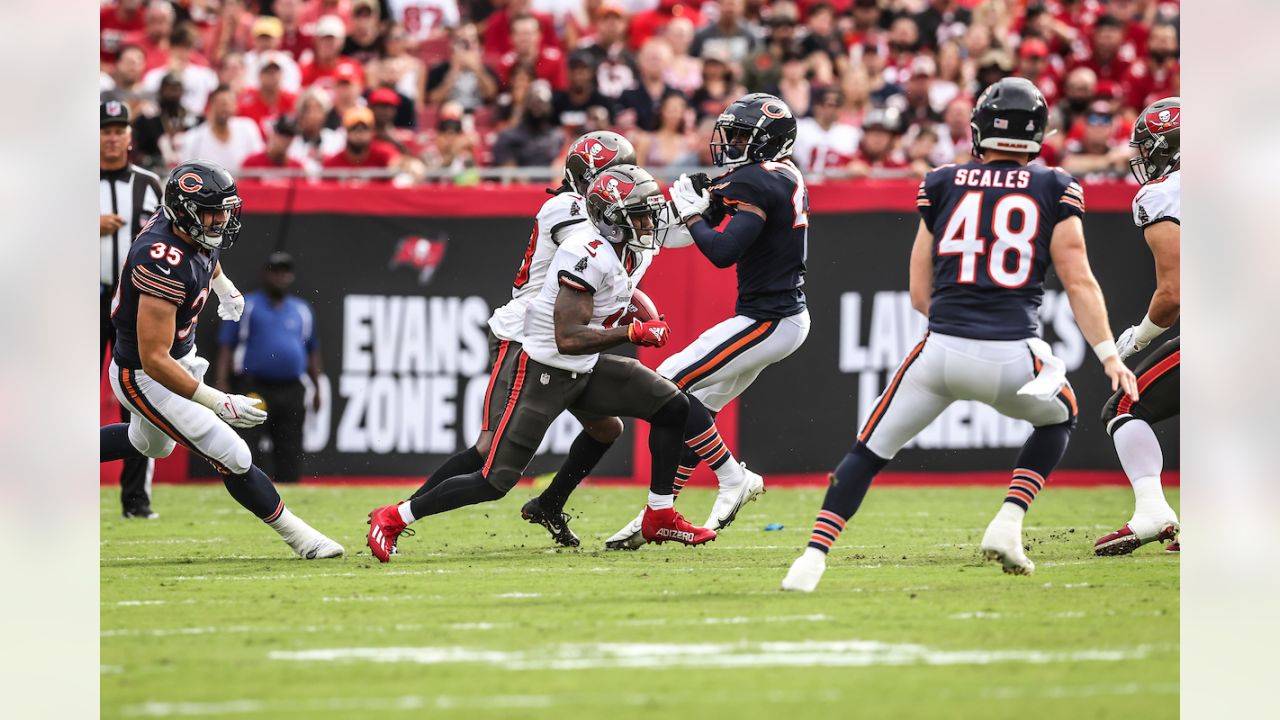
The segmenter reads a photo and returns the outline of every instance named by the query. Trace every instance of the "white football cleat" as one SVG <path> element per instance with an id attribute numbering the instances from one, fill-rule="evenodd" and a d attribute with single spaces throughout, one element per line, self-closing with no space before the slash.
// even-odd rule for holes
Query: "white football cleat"
<path id="1" fill-rule="evenodd" d="M 811 592 L 816 589 L 826 568 L 826 553 L 811 547 L 807 547 L 804 553 L 794 561 L 781 584 L 781 590 L 797 592 Z"/>
<path id="2" fill-rule="evenodd" d="M 342 546 L 313 528 L 303 520 L 292 513 L 288 508 L 284 508 L 278 518 L 269 524 L 296 553 L 305 560 L 324 559 L 341 557 L 346 551 Z"/>
<path id="3" fill-rule="evenodd" d="M 1002 509 L 987 527 L 980 545 L 981 552 L 987 560 L 999 560 L 1005 573 L 1019 575 L 1032 575 L 1036 566 L 1025 554 L 1022 543 L 1021 525 L 1020 518 L 1005 514 Z"/>
<path id="4" fill-rule="evenodd" d="M 762 476 L 749 470 L 742 464 L 744 479 L 740 485 L 732 488 L 720 488 L 710 514 L 702 527 L 718 531 L 724 529 L 732 523 L 743 506 L 757 498 L 765 492 L 764 480 Z"/>
<path id="5" fill-rule="evenodd" d="M 290 543 L 294 550 L 304 559 L 310 560 L 319 559 L 329 559 L 342 557 L 346 551 L 343 546 L 317 531 L 309 541 L 296 545 Z"/>
<path id="6" fill-rule="evenodd" d="M 635 550 L 647 543 L 643 536 L 642 530 L 643 520 L 645 513 L 643 508 L 636 517 L 607 540 L 605 546 L 607 550 Z"/>

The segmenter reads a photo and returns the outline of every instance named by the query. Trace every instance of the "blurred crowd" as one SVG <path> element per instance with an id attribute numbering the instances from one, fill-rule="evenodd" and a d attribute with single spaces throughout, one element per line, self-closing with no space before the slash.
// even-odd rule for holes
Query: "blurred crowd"
<path id="1" fill-rule="evenodd" d="M 1052 130 L 1041 159 L 1088 180 L 1128 177 L 1128 134 L 1137 111 L 1156 98 L 1179 94 L 1179 0 L 732 0 L 681 2 L 670 0 L 103 0 L 100 47 L 102 97 L 126 103 L 134 120 L 134 162 L 160 171 L 196 156 L 239 170 L 289 169 L 306 174 L 369 176 L 409 183 L 429 178 L 473 183 L 483 167 L 520 167 L 556 171 L 568 142 L 586 130 L 614 129 L 634 140 L 642 166 L 657 168 L 708 166 L 710 127 L 727 104 L 746 92 L 765 91 L 783 98 L 800 120 L 795 160 L 812 177 L 918 176 L 941 164 L 968 160 L 971 104 L 985 86 L 1009 74 L 1029 78 L 1041 88 L 1050 106 Z"/>

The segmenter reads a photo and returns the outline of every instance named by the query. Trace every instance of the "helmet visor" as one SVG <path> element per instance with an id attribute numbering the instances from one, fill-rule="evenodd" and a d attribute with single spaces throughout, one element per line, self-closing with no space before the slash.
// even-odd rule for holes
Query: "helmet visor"
<path id="1" fill-rule="evenodd" d="M 744 163 L 750 161 L 750 153 L 758 128 L 733 120 L 726 121 L 722 119 L 714 127 L 710 147 L 713 163 L 718 166 L 730 166 Z"/>

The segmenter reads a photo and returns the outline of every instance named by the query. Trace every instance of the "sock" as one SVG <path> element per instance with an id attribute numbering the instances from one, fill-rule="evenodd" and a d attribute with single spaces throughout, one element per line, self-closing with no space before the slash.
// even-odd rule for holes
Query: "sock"
<path id="1" fill-rule="evenodd" d="M 237 502 L 256 516 L 269 523 L 278 519 L 284 511 L 284 505 L 276 489 L 270 479 L 261 469 L 254 465 L 243 475 L 223 475 L 224 484 L 228 491 Z"/>
<path id="2" fill-rule="evenodd" d="M 721 488 L 737 487 L 745 478 L 741 465 L 737 462 L 720 436 L 710 412 L 696 397 L 689 395 L 690 407 L 685 436 L 687 445 L 693 452 L 695 457 L 705 463 L 716 473 Z M 694 463 L 682 462 L 688 466 Z"/>
<path id="3" fill-rule="evenodd" d="M 1025 513 L 1045 484 L 1046 479 L 1057 465 L 1065 451 L 1075 423 L 1074 418 L 1062 424 L 1034 428 L 1020 452 L 1004 502 L 1020 509 Z"/>
<path id="4" fill-rule="evenodd" d="M 585 430 L 580 432 L 571 445 L 568 455 L 549 485 L 538 497 L 544 509 L 554 512 L 561 511 L 570 495 L 584 478 L 591 472 L 613 443 L 602 443 L 594 439 Z"/>
<path id="5" fill-rule="evenodd" d="M 817 517 L 807 546 L 823 553 L 828 552 L 845 527 L 847 522 L 858 510 L 876 474 L 887 465 L 888 460 L 877 456 L 859 441 L 842 460 L 831 477 L 831 482 Z"/>
<path id="6" fill-rule="evenodd" d="M 651 491 L 648 496 L 648 506 L 655 510 L 674 508 L 674 495 L 670 494 L 664 495 L 655 493 Z"/>
<path id="7" fill-rule="evenodd" d="M 406 501 L 398 504 L 398 511 L 402 520 L 407 526 L 415 522 L 416 518 L 413 514 L 411 501 Z"/>
<path id="8" fill-rule="evenodd" d="M 1160 476 L 1163 468 L 1163 455 L 1158 441 L 1150 425 L 1142 420 L 1132 419 L 1113 430 L 1112 437 L 1121 464 L 1133 487 L 1135 495 L 1135 514 L 1149 514 L 1162 515 L 1167 512 L 1168 505 L 1163 495 Z"/>
<path id="9" fill-rule="evenodd" d="M 449 478 L 467 474 L 480 470 L 483 466 L 484 460 L 476 448 L 473 446 L 450 457 L 411 495 L 411 499 L 427 492 Z"/>
<path id="10" fill-rule="evenodd" d="M 468 474 L 450 478 L 440 483 L 426 493 L 410 500 L 410 513 L 415 520 L 456 509 L 465 506 L 500 499 L 506 494 L 494 487 L 483 475 L 480 470 Z"/>
<path id="11" fill-rule="evenodd" d="M 682 457 L 681 464 L 677 467 L 677 471 L 673 483 L 673 496 L 678 497 L 682 489 L 688 481 L 696 468 L 696 455 L 690 464 L 685 464 L 686 459 Z M 686 452 L 691 452 L 686 447 Z"/>
<path id="12" fill-rule="evenodd" d="M 683 441 L 689 408 L 688 396 L 682 393 L 675 396 L 649 418 L 650 430 L 648 442 L 651 455 L 651 470 L 650 493 L 662 496 L 673 496 L 674 488 L 674 478 L 684 445 Z"/>
<path id="13" fill-rule="evenodd" d="M 100 462 L 128 459 L 144 458 L 146 457 L 133 446 L 128 437 L 129 423 L 117 423 L 100 427 Z"/>

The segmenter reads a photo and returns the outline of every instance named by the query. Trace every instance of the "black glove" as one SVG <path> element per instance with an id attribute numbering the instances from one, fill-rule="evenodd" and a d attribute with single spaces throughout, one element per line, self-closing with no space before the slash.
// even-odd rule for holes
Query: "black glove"
<path id="1" fill-rule="evenodd" d="M 711 203 L 707 210 L 701 214 L 704 220 L 714 227 L 719 225 L 724 219 L 727 212 L 731 212 L 721 198 L 714 193 L 710 193 Z M 713 182 L 707 173 L 700 172 L 688 175 L 695 190 L 699 192 L 710 188 Z"/>

